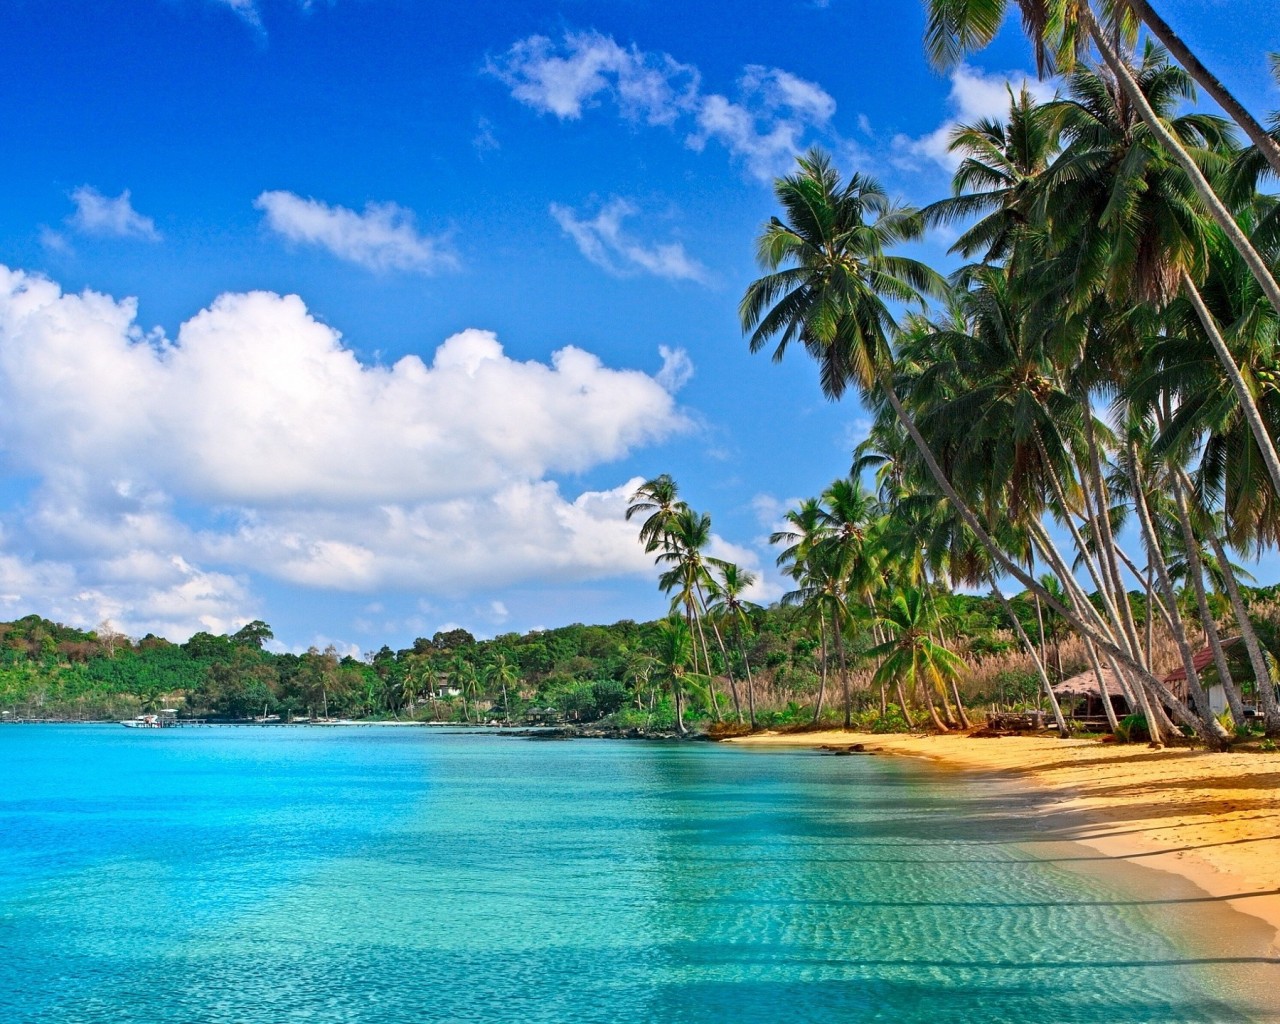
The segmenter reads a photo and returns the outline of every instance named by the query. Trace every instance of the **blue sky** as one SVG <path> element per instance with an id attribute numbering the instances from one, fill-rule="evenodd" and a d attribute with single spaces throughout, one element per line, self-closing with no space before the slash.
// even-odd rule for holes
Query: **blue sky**
<path id="1" fill-rule="evenodd" d="M 713 515 L 719 552 L 762 570 L 761 598 L 780 593 L 765 538 L 781 509 L 845 471 L 865 418 L 856 402 L 825 403 L 809 364 L 747 355 L 735 306 L 753 273 L 752 238 L 774 209 L 768 181 L 813 142 L 912 201 L 935 199 L 948 187 L 944 134 L 955 120 L 1000 111 L 1005 81 L 1030 65 L 1016 30 L 948 76 L 931 71 L 921 55 L 919 2 L 418 4 L 402 0 L 142 0 L 127 6 L 50 1 L 0 8 L 0 63 L 5 99 L 0 235 L 0 611 L 181 638 L 263 617 L 288 649 L 331 642 L 354 653 L 460 624 L 480 635 L 581 621 L 656 617 L 665 605 L 620 513 L 635 479 L 670 471 L 690 501 Z M 1280 107 L 1261 56 L 1280 39 L 1239 46 L 1277 25 L 1269 3 L 1164 3 L 1160 8 L 1255 111 Z M 940 260 L 946 238 L 922 245 L 923 256 Z"/>

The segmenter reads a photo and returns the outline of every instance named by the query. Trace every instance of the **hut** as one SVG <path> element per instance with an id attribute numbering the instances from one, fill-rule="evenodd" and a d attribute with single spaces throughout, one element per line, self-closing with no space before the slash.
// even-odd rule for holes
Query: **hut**
<path id="1" fill-rule="evenodd" d="M 1211 712 L 1216 715 L 1222 714 L 1228 708 L 1224 687 L 1219 679 L 1211 648 L 1207 647 L 1193 654 L 1195 670 L 1207 692 Z M 1241 637 L 1224 638 L 1220 643 L 1228 660 L 1228 666 L 1236 680 L 1251 678 L 1251 666 L 1240 656 L 1248 654 L 1240 643 Z M 1186 700 L 1186 691 L 1187 673 L 1185 667 L 1181 665 L 1161 680 L 1181 699 Z"/>
<path id="2" fill-rule="evenodd" d="M 1078 719 L 1105 719 L 1105 710 L 1102 700 L 1102 693 L 1097 674 L 1091 669 L 1068 678 L 1053 686 L 1053 691 L 1060 703 L 1071 701 L 1074 710 L 1067 716 Z M 1130 713 L 1129 704 L 1125 696 L 1125 688 L 1113 670 L 1104 665 L 1101 670 L 1110 702 L 1117 716 L 1122 717 Z"/>

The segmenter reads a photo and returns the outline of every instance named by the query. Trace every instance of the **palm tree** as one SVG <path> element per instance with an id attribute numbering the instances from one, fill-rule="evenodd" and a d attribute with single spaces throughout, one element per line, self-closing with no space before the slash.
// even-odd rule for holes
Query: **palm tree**
<path id="1" fill-rule="evenodd" d="M 985 118 L 971 124 L 958 125 L 951 134 L 948 150 L 965 154 L 952 179 L 953 195 L 921 209 L 921 215 L 927 224 L 948 226 L 975 217 L 979 218 L 964 230 L 949 251 L 970 258 L 981 252 L 980 260 L 985 263 L 1004 258 L 1016 263 L 1017 243 L 1034 217 L 1033 207 L 1040 181 L 1056 149 L 1052 122 L 1024 85 L 1016 96 L 1011 93 L 1007 121 Z"/>
<path id="2" fill-rule="evenodd" d="M 709 515 L 697 512 L 681 503 L 667 524 L 661 542 L 663 549 L 656 558 L 656 563 L 670 566 L 659 578 L 659 587 L 663 592 L 672 594 L 672 609 L 683 607 L 691 633 L 697 634 L 708 680 L 713 679 L 710 652 L 702 622 L 704 588 L 708 578 L 707 562 L 703 552 L 711 539 L 711 520 Z M 720 714 L 713 684 L 710 691 L 713 716 L 719 721 Z M 731 690 L 740 721 L 741 715 L 736 685 L 730 675 Z"/>
<path id="3" fill-rule="evenodd" d="M 673 614 L 658 624 L 655 653 L 656 663 L 656 681 L 669 687 L 674 697 L 677 732 L 684 736 L 687 732 L 684 717 L 685 688 L 692 674 L 688 671 L 694 655 L 693 636 L 687 623 L 681 616 Z"/>
<path id="4" fill-rule="evenodd" d="M 637 515 L 647 514 L 640 530 L 640 540 L 649 554 L 666 545 L 668 532 L 675 518 L 686 506 L 678 497 L 678 486 L 670 475 L 662 474 L 641 484 L 631 496 L 629 505 L 624 514 L 627 522 Z"/>
<path id="5" fill-rule="evenodd" d="M 503 696 L 503 713 L 504 723 L 509 725 L 511 708 L 509 687 L 517 686 L 520 677 L 515 667 L 508 662 L 505 654 L 498 654 L 493 661 L 485 668 L 485 684 L 492 691 L 495 686 L 501 689 Z"/>
<path id="6" fill-rule="evenodd" d="M 892 639 L 872 649 L 868 654 L 884 658 L 875 675 L 875 681 L 883 685 L 889 682 L 906 683 L 909 688 L 920 685 L 935 727 L 940 731 L 947 731 L 932 701 L 932 693 L 937 692 L 945 697 L 946 685 L 954 680 L 963 664 L 960 658 L 932 639 L 932 633 L 937 627 L 936 611 L 924 590 L 907 587 L 893 594 L 880 613 L 881 621 L 894 633 Z"/>
<path id="7" fill-rule="evenodd" d="M 756 729 L 756 710 L 753 683 L 750 666 L 743 638 L 744 630 L 751 627 L 751 613 L 758 610 L 758 606 L 745 599 L 744 593 L 757 582 L 757 576 L 728 561 L 716 559 L 709 559 L 712 571 L 708 589 L 708 613 L 729 623 L 741 658 L 746 679 L 749 721 L 751 729 Z"/>

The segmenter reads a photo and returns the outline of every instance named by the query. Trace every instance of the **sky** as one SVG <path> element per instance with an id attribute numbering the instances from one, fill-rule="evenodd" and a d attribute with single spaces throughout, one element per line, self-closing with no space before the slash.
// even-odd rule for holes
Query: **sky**
<path id="1" fill-rule="evenodd" d="M 747 353 L 736 305 L 756 273 L 752 242 L 775 208 L 770 183 L 813 144 L 912 203 L 947 193 L 950 126 L 1006 109 L 1006 83 L 1027 78 L 1031 55 L 1016 26 L 951 72 L 933 71 L 922 56 L 920 0 L 678 4 L 656 0 L 444 4 L 388 0 L 136 0 L 128 5 L 12 0 L 0 7 L 0 140 L 0 617 L 37 613 L 67 624 L 183 638 L 267 620 L 282 651 L 331 644 L 353 655 L 460 625 L 480 637 L 574 623 L 657 618 L 667 607 L 623 510 L 637 483 L 665 471 L 714 523 L 712 552 L 758 573 L 757 600 L 782 594 L 767 537 L 788 505 L 844 474 L 868 421 L 856 399 L 826 403 L 810 363 Z M 1169 1 L 1159 9 L 1255 112 L 1280 108 L 1262 54 L 1280 47 L 1280 26 L 1269 3 Z M 948 237 L 921 242 L 914 254 L 944 266 Z"/>

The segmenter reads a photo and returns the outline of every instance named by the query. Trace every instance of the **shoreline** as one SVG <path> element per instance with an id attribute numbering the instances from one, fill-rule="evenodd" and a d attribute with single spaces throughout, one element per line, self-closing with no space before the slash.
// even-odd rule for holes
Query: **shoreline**
<path id="1" fill-rule="evenodd" d="M 1175 874 L 1207 894 L 1207 900 L 1262 921 L 1271 933 L 1269 956 L 1280 956 L 1280 753 L 1216 753 L 1180 748 L 1161 749 L 1035 736 L 973 738 L 966 735 L 871 734 L 829 730 L 810 733 L 752 735 L 723 741 L 742 746 L 781 749 L 815 749 L 863 744 L 867 753 L 917 757 L 942 768 L 980 775 L 1018 779 L 1041 796 L 1039 811 L 1060 841 L 1082 844 L 1107 858 Z"/>

